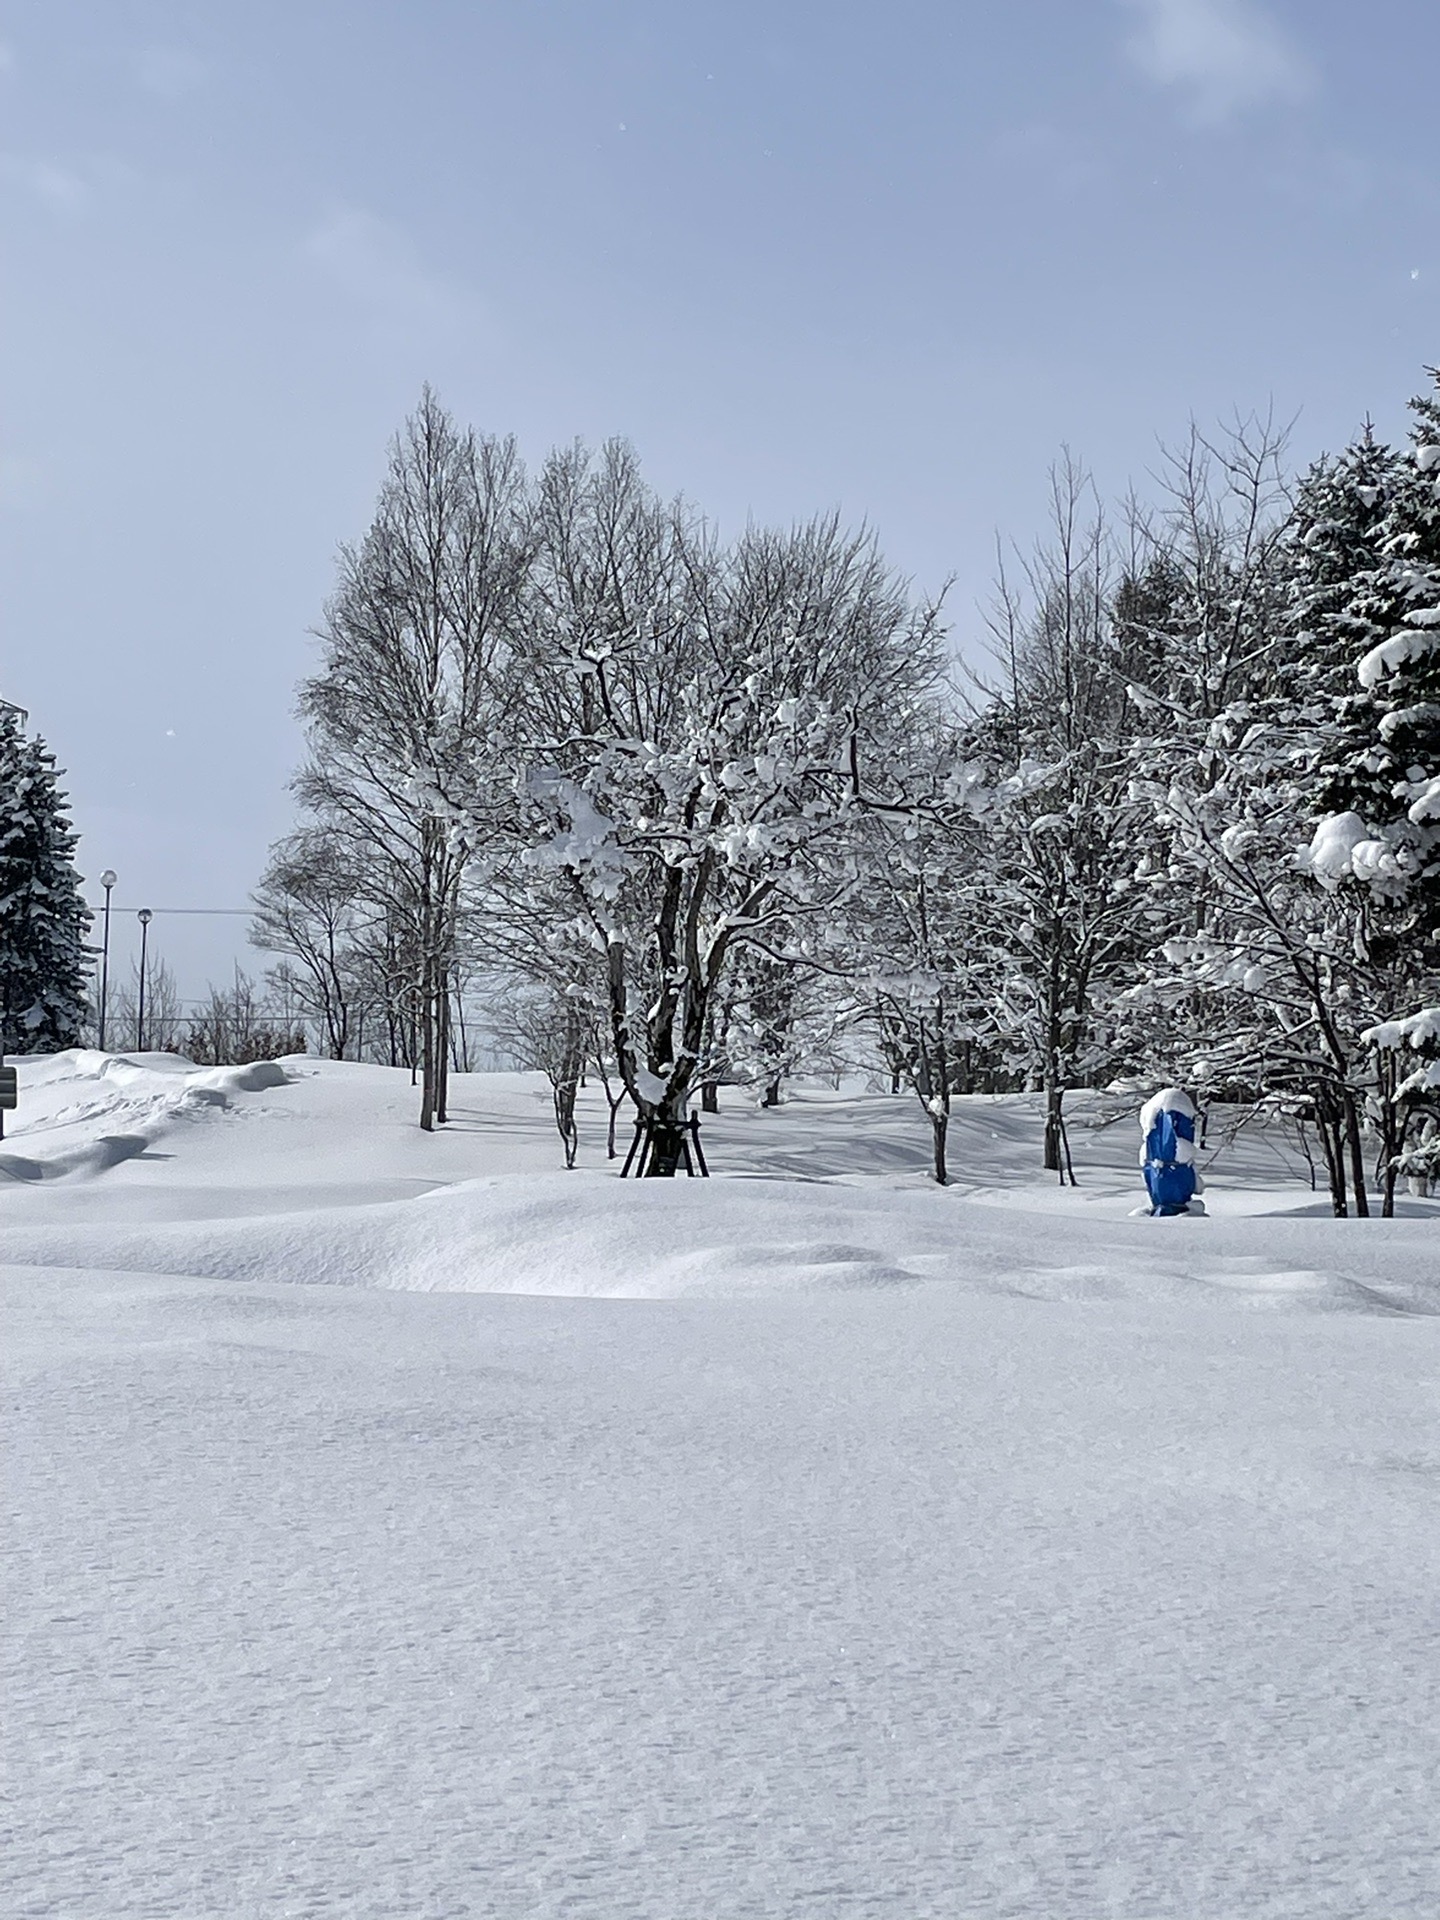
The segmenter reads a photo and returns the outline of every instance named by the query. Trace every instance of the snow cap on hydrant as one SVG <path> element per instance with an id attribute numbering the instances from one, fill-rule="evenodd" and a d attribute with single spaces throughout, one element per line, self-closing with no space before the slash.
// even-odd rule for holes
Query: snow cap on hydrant
<path id="1" fill-rule="evenodd" d="M 1192 1098 L 1180 1087 L 1172 1086 L 1163 1089 L 1152 1097 L 1141 1109 L 1139 1120 L 1142 1136 L 1148 1134 L 1163 1112 L 1178 1113 L 1193 1121 L 1197 1118 L 1198 1110 Z"/>

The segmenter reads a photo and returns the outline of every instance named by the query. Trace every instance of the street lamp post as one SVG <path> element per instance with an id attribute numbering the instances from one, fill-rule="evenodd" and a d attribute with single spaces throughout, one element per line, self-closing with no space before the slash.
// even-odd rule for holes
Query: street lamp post
<path id="1" fill-rule="evenodd" d="M 147 977 L 147 955 L 148 927 L 153 917 L 152 910 L 146 908 L 138 911 L 137 917 L 141 927 L 141 947 L 137 1017 L 137 1052 L 145 1051 L 145 1012 Z"/>
<path id="2" fill-rule="evenodd" d="M 110 930 L 111 894 L 117 882 L 117 874 L 108 868 L 101 875 L 101 884 L 104 890 L 102 953 L 98 1033 L 98 1047 L 103 1053 L 106 1043 L 108 994 L 108 953 Z"/>

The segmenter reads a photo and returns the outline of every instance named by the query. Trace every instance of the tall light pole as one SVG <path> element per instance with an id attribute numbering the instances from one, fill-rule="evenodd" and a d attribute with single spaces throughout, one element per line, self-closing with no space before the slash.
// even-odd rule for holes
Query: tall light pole
<path id="1" fill-rule="evenodd" d="M 98 1033 L 99 1050 L 104 1052 L 106 1041 L 108 994 L 108 953 L 110 930 L 111 894 L 117 882 L 117 876 L 114 870 L 106 869 L 100 877 L 104 893 L 102 955 Z"/>
<path id="2" fill-rule="evenodd" d="M 146 908 L 138 911 L 137 917 L 141 927 L 141 947 L 137 1020 L 137 1052 L 145 1051 L 145 1011 L 147 976 L 147 953 L 148 927 L 153 917 L 152 910 Z"/>

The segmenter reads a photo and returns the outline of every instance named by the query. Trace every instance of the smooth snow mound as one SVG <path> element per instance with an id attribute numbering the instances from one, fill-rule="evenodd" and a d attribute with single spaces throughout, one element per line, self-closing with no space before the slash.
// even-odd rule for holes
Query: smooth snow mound
<path id="1" fill-rule="evenodd" d="M 605 1159 L 595 1089 L 583 1120 L 591 1165 L 560 1172 L 548 1093 L 538 1075 L 465 1076 L 455 1086 L 455 1123 L 431 1136 L 418 1131 L 408 1074 L 304 1059 L 206 1070 L 172 1056 L 111 1056 L 79 1051 L 22 1066 L 21 1125 L 0 1161 L 4 1259 L 13 1264 L 257 1283 L 312 1284 L 432 1292 L 650 1298 L 946 1288 L 1035 1299 L 1199 1301 L 1297 1311 L 1440 1311 L 1440 1254 L 1433 1211 L 1390 1222 L 1335 1222 L 1309 1200 L 1270 1144 L 1252 1134 L 1207 1148 L 1213 1216 L 1163 1222 L 1134 1218 L 1133 1108 L 1076 1117 L 1071 1128 L 1083 1185 L 1060 1190 L 1030 1171 L 1038 1159 L 1038 1105 L 1025 1097 L 956 1102 L 953 1164 L 969 1176 L 941 1191 L 925 1178 L 926 1131 L 912 1101 L 812 1090 L 773 1114 L 738 1108 L 707 1126 L 714 1179 L 622 1182 Z"/>
<path id="2" fill-rule="evenodd" d="M 1236 1301 L 1306 1310 L 1440 1312 L 1435 1250 L 1420 1222 L 1359 1223 L 1337 1248 L 1334 1222 L 1314 1220 L 1272 1221 L 1261 1235 L 1248 1223 L 1186 1222 L 1162 1237 L 1148 1220 L 1071 1222 L 1059 1248 L 1043 1221 L 920 1188 L 869 1190 L 730 1181 L 626 1182 L 602 1174 L 554 1173 L 522 1180 L 480 1179 L 398 1202 L 251 1218 L 130 1225 L 16 1227 L 5 1235 L 5 1259 L 17 1265 L 87 1268 L 264 1283 L 322 1284 L 435 1292 L 667 1298 L 939 1286 L 1044 1300 Z"/>

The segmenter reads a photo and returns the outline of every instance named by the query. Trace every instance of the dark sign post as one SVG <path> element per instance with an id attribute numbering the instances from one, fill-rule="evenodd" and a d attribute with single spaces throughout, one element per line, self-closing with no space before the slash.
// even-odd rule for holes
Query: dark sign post
<path id="1" fill-rule="evenodd" d="M 3 1055 L 0 1055 L 0 1140 L 4 1137 L 3 1115 L 5 1110 L 15 1108 L 18 1103 L 18 1081 L 17 1068 L 3 1065 Z"/>

